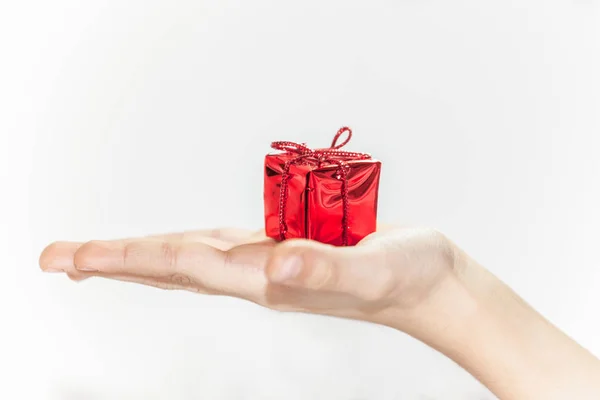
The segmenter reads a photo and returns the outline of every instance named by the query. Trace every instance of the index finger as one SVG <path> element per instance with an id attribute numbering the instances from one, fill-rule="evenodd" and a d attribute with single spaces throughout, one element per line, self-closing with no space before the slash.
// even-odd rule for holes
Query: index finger
<path id="1" fill-rule="evenodd" d="M 119 241 L 113 242 L 103 242 L 97 241 L 86 243 L 75 253 L 74 262 L 77 269 L 117 275 L 127 274 L 138 276 L 171 280 L 178 283 L 185 282 L 190 285 L 238 296 L 252 297 L 263 290 L 266 283 L 264 270 L 273 242 L 268 241 L 238 246 L 224 251 L 200 242 L 184 242 L 174 243 L 166 241 L 141 241 L 125 243 Z"/>
<path id="2" fill-rule="evenodd" d="M 223 250 L 227 250 L 239 243 L 246 243 L 258 241 L 264 238 L 264 230 L 254 230 L 235 228 L 219 228 L 217 229 L 209 229 L 149 235 L 144 237 L 120 239 L 110 241 L 112 242 L 119 241 L 123 243 L 130 243 L 142 241 L 194 242 L 202 242 L 218 249 Z M 39 263 L 42 270 L 50 272 L 56 271 L 67 272 L 74 268 L 73 261 L 74 255 L 85 242 L 79 242 L 59 241 L 48 245 L 42 252 L 40 256 Z"/>

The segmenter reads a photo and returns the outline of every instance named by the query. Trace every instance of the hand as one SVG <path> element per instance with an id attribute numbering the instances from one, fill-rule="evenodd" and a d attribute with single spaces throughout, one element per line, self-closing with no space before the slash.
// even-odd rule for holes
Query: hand
<path id="1" fill-rule="evenodd" d="M 391 324 L 386 318 L 394 310 L 401 310 L 405 320 L 409 319 L 453 273 L 455 248 L 442 234 L 432 230 L 402 229 L 386 227 L 366 238 L 356 247 L 335 247 L 307 240 L 296 239 L 278 243 L 266 238 L 263 233 L 233 229 L 223 229 L 108 241 L 93 241 L 85 243 L 57 242 L 47 247 L 39 258 L 43 271 L 64 271 L 71 279 L 78 281 L 92 277 L 101 277 L 144 284 L 161 288 L 189 290 L 200 293 L 236 296 L 276 310 L 311 312 Z"/>
<path id="2" fill-rule="evenodd" d="M 309 312 L 372 321 L 402 330 L 445 354 L 471 373 L 499 397 L 505 399 L 600 399 L 600 361 L 550 324 L 493 275 L 478 265 L 441 234 L 433 230 L 384 228 L 366 238 L 354 247 L 335 247 L 307 240 L 289 240 L 278 243 L 264 237 L 263 233 L 231 229 L 194 232 L 111 241 L 94 241 L 86 243 L 58 242 L 47 247 L 41 255 L 40 264 L 44 271 L 64 272 L 74 281 L 96 276 L 144 284 L 166 289 L 180 289 L 203 293 L 236 296 L 276 310 Z"/>

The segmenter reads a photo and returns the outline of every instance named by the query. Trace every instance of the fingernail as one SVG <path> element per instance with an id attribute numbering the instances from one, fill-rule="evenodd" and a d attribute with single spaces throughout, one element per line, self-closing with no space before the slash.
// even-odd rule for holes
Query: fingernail
<path id="1" fill-rule="evenodd" d="M 303 261 L 301 256 L 293 255 L 288 257 L 281 263 L 280 267 L 276 270 L 274 275 L 272 276 L 272 280 L 276 282 L 283 282 L 295 278 L 299 273 L 302 267 Z"/>
<path id="2" fill-rule="evenodd" d="M 115 251 L 115 246 L 109 242 L 103 241 L 92 241 L 83 245 L 75 256 L 75 267 L 78 271 L 87 272 L 97 272 L 105 266 L 105 265 L 113 263 L 114 258 L 119 255 L 119 251 Z"/>
<path id="3" fill-rule="evenodd" d="M 98 272 L 98 270 L 93 268 L 87 267 L 82 267 L 76 266 L 76 268 L 78 271 L 89 272 Z"/>

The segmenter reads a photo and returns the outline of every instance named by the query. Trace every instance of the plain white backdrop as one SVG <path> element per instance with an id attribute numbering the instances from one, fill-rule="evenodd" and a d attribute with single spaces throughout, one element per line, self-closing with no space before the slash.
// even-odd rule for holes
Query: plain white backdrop
<path id="1" fill-rule="evenodd" d="M 0 398 L 53 400 L 154 399 L 489 399 L 494 397 L 451 361 L 402 333 L 372 325 L 330 318 L 273 312 L 240 300 L 166 291 L 97 279 L 77 284 L 60 275 L 41 274 L 36 263 L 40 252 L 50 241 L 100 239 L 220 226 L 260 227 L 262 223 L 262 162 L 272 140 L 296 140 L 318 147 L 327 146 L 338 127 L 349 124 L 355 133 L 349 149 L 369 152 L 383 161 L 380 201 L 380 220 L 433 226 L 441 230 L 512 287 L 545 316 L 594 353 L 600 356 L 600 188 L 600 4 L 596 1 L 408 1 L 134 1 L 31 1 L 0 2 Z"/>

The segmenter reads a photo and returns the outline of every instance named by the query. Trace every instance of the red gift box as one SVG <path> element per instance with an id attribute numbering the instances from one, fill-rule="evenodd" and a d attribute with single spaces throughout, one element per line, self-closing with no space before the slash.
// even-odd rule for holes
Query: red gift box
<path id="1" fill-rule="evenodd" d="M 265 158 L 264 184 L 265 228 L 267 236 L 277 240 L 283 240 L 291 238 L 307 238 L 338 246 L 354 245 L 376 229 L 378 191 L 381 163 L 368 154 L 344 151 L 339 149 L 349 142 L 353 131 L 344 126 L 336 134 L 329 148 L 312 150 L 303 144 L 291 142 L 272 142 L 271 147 L 282 152 L 275 154 L 268 154 Z M 345 141 L 337 145 L 338 140 L 343 133 L 348 133 Z"/>

